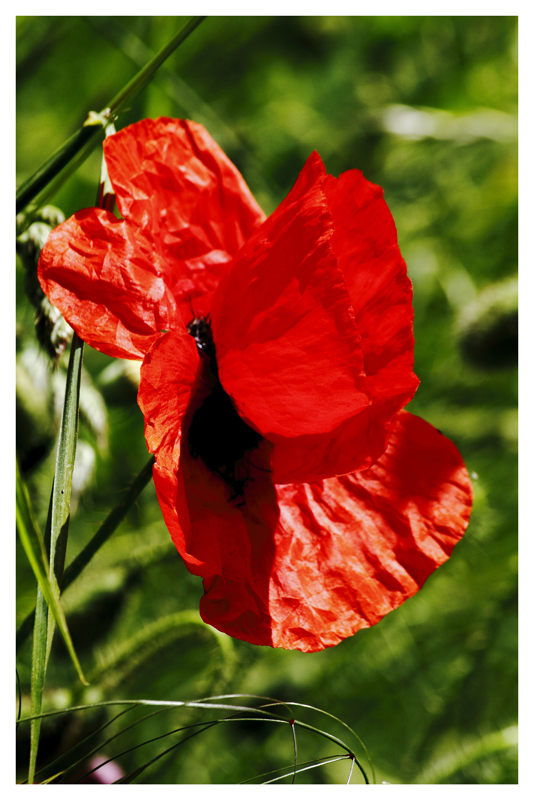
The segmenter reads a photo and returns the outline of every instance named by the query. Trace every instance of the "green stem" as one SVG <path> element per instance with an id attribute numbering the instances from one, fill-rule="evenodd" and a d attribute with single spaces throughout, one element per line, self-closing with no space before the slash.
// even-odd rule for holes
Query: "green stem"
<path id="1" fill-rule="evenodd" d="M 94 148 L 103 141 L 104 124 L 91 124 L 83 126 L 57 150 L 53 154 L 38 170 L 17 189 L 16 198 L 16 210 L 17 214 L 25 208 L 30 201 L 34 199 L 67 164 L 93 139 L 93 147 L 87 148 L 86 158 Z"/>
<path id="2" fill-rule="evenodd" d="M 83 126 L 39 168 L 36 172 L 17 189 L 16 198 L 16 210 L 17 214 L 46 187 L 77 154 L 84 148 L 86 158 L 103 137 L 96 134 L 103 134 L 103 130 L 112 120 L 118 109 L 126 100 L 132 100 L 144 87 L 159 67 L 179 45 L 183 43 L 205 18 L 203 15 L 191 19 L 149 63 L 114 97 L 103 111 L 98 114 L 91 112 Z"/>
<path id="3" fill-rule="evenodd" d="M 126 100 L 136 96 L 163 62 L 167 59 L 176 48 L 183 43 L 186 39 L 200 24 L 205 18 L 205 16 L 198 16 L 192 18 L 170 41 L 119 93 L 113 98 L 108 107 L 112 113 L 116 111 L 121 104 Z"/>
<path id="4" fill-rule="evenodd" d="M 64 573 L 62 585 L 64 592 L 81 573 L 96 553 L 110 537 L 124 518 L 138 496 L 151 479 L 154 460 L 153 455 L 130 486 L 122 501 L 115 506 L 93 537 L 67 568 Z M 16 648 L 17 652 L 24 643 L 32 628 L 35 615 L 35 610 L 25 618 L 17 632 Z"/>
<path id="5" fill-rule="evenodd" d="M 152 471 L 155 460 L 152 456 L 131 485 L 124 499 L 116 505 L 94 536 L 69 566 L 65 572 L 64 581 L 65 588 L 69 585 L 78 577 L 85 567 L 100 548 L 110 537 L 116 529 L 142 490 L 148 483 L 152 476 Z"/>

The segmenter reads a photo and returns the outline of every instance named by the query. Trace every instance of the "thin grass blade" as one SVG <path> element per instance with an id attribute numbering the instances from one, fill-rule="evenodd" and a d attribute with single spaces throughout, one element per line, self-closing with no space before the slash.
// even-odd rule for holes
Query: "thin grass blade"
<path id="1" fill-rule="evenodd" d="M 298 761 L 297 752 L 297 742 L 296 731 L 294 722 L 291 718 L 290 723 L 292 733 L 294 750 L 294 769 L 292 781 L 292 784 L 294 784 L 296 775 L 296 769 Z"/>
<path id="2" fill-rule="evenodd" d="M 72 643 L 65 616 L 59 600 L 59 595 L 48 578 L 48 563 L 43 538 L 34 516 L 28 492 L 17 462 L 16 473 L 16 515 L 17 527 L 21 541 L 40 588 L 64 639 L 67 648 L 82 683 L 88 685 L 83 673 Z"/>
<path id="3" fill-rule="evenodd" d="M 32 200 L 83 150 L 86 158 L 94 148 L 103 141 L 105 128 L 109 121 L 110 114 L 106 111 L 99 115 L 91 112 L 81 127 L 59 148 L 53 154 L 40 168 L 17 189 L 16 198 L 16 213 L 20 213 L 28 204 Z M 91 142 L 90 148 L 85 147 Z"/>
<path id="4" fill-rule="evenodd" d="M 151 479 L 153 465 L 155 460 L 152 456 L 127 490 L 123 499 L 113 509 L 92 538 L 66 569 L 63 576 L 62 589 L 66 590 L 80 574 L 98 551 L 108 540 L 119 525 L 123 520 L 141 492 Z M 17 632 L 16 643 L 17 653 L 24 643 L 32 628 L 35 615 L 35 610 L 24 619 Z"/>
<path id="5" fill-rule="evenodd" d="M 336 761 L 345 760 L 349 757 L 344 755 L 336 757 L 326 760 L 322 760 L 309 766 L 301 767 L 295 770 L 299 773 L 322 766 L 323 765 L 336 762 Z M 264 782 L 262 785 L 266 785 L 274 783 L 287 777 L 290 777 L 292 773 L 290 772 L 285 774 Z"/>
<path id="6" fill-rule="evenodd" d="M 50 582 L 56 596 L 59 597 L 64 569 L 70 517 L 70 505 L 73 473 L 78 435 L 79 409 L 79 399 L 81 383 L 81 373 L 84 343 L 75 333 L 72 340 L 65 392 L 65 397 L 58 442 L 55 475 L 51 497 L 50 574 Z M 55 628 L 54 616 L 49 613 L 47 643 L 47 662 L 49 657 Z"/>
<path id="7" fill-rule="evenodd" d="M 203 728 L 192 733 L 182 739 L 135 770 L 122 778 L 114 782 L 115 784 L 130 783 L 150 766 L 187 741 L 202 733 L 218 724 L 219 721 L 206 724 Z"/>
<path id="8" fill-rule="evenodd" d="M 191 19 L 129 83 L 112 99 L 104 110 L 99 113 L 91 112 L 82 127 L 41 166 L 37 171 L 18 188 L 16 195 L 16 210 L 17 214 L 21 211 L 44 190 L 75 157 L 83 151 L 84 160 L 103 138 L 103 132 L 107 125 L 115 119 L 117 110 L 127 101 L 131 101 L 146 85 L 160 66 L 178 46 L 180 46 L 206 17 L 198 16 Z"/>

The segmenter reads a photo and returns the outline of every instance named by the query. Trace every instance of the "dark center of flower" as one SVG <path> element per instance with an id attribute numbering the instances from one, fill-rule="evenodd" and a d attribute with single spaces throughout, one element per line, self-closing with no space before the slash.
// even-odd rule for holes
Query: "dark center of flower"
<path id="1" fill-rule="evenodd" d="M 196 318 L 186 328 L 195 339 L 200 356 L 209 359 L 211 369 L 216 379 L 214 388 L 194 414 L 189 430 L 188 441 L 190 454 L 194 458 L 200 457 L 209 469 L 220 476 L 233 490 L 232 499 L 243 498 L 245 485 L 250 481 L 249 468 L 245 457 L 247 452 L 257 447 L 263 437 L 245 423 L 237 413 L 229 396 L 224 390 L 218 377 L 218 367 L 216 361 L 216 353 L 209 318 Z"/>

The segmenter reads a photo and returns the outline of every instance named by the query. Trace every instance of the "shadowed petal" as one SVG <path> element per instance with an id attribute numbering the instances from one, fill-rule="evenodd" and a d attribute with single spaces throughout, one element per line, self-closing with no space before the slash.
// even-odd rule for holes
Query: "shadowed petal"
<path id="1" fill-rule="evenodd" d="M 221 625 L 235 626 L 242 632 L 233 634 L 257 644 L 271 644 L 268 586 L 271 565 L 274 558 L 274 532 L 279 516 L 275 491 L 269 476 L 270 444 L 265 441 L 253 453 L 252 464 L 242 463 L 251 480 L 245 494 L 246 500 L 244 506 L 231 499 L 231 489 L 219 476 L 209 471 L 201 459 L 191 458 L 187 442 L 188 430 L 193 415 L 213 387 L 213 378 L 205 360 L 199 358 L 193 337 L 170 332 L 157 341 L 143 363 L 138 400 L 145 417 L 145 434 L 150 451 L 155 453 L 154 482 L 165 521 L 174 542 L 191 573 L 204 577 L 206 594 L 201 603 L 201 613 L 215 616 Z"/>

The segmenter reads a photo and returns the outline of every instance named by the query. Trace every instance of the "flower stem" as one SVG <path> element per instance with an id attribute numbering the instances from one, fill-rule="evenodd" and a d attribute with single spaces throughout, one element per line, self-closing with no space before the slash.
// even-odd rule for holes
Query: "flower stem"
<path id="1" fill-rule="evenodd" d="M 84 148 L 84 159 L 103 139 L 103 131 L 113 119 L 120 106 L 127 100 L 132 100 L 145 86 L 159 67 L 171 54 L 196 28 L 205 19 L 204 15 L 192 18 L 144 68 L 112 99 L 105 109 L 98 114 L 90 112 L 87 119 L 80 129 L 43 164 L 38 170 L 17 189 L 16 198 L 16 214 L 23 210 L 72 160 Z M 76 167 L 80 164 L 82 160 L 77 160 Z"/>
<path id="2" fill-rule="evenodd" d="M 205 18 L 205 16 L 198 16 L 192 18 L 144 68 L 112 99 L 108 106 L 111 113 L 114 113 L 124 101 L 137 95 L 151 78 L 155 72 L 177 47 L 182 44 L 185 40 L 200 24 Z"/>

